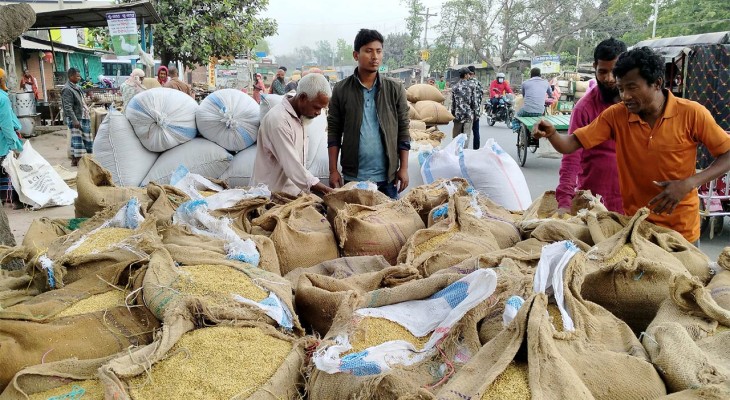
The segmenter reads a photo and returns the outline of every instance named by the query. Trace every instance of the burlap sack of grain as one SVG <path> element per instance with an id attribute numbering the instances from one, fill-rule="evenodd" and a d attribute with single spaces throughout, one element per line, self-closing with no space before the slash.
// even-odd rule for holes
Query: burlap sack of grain
<path id="1" fill-rule="evenodd" d="M 94 275 L 101 269 L 111 265 L 123 266 L 147 259 L 147 255 L 160 245 L 160 238 L 157 231 L 155 218 L 147 218 L 135 229 L 102 227 L 108 220 L 115 216 L 119 208 L 110 207 L 87 221 L 77 230 L 52 242 L 45 253 L 29 263 L 29 270 L 34 277 L 34 285 L 41 291 L 60 288 L 67 284 L 77 281 L 88 275 Z"/>
<path id="2" fill-rule="evenodd" d="M 365 189 L 357 187 L 362 186 L 362 182 L 350 182 L 342 187 L 324 196 L 324 202 L 327 207 L 327 218 L 333 227 L 335 224 L 335 219 L 338 213 L 344 209 L 346 204 L 358 204 L 366 206 L 375 206 L 381 204 L 387 203 L 392 201 L 389 197 L 377 190 L 377 187 L 369 187 Z"/>
<path id="3" fill-rule="evenodd" d="M 428 125 L 439 124 L 447 124 L 452 121 L 454 117 L 449 110 L 440 103 L 433 101 L 426 100 L 424 101 L 420 101 L 413 106 L 420 117 L 419 119 L 423 121 Z"/>
<path id="4" fill-rule="evenodd" d="M 378 272 L 390 266 L 384 258 L 379 256 L 373 256 L 345 257 L 323 262 L 317 265 L 307 268 L 297 268 L 284 276 L 292 285 L 296 289 L 300 277 L 305 274 L 321 275 L 330 277 L 336 279 L 342 279 L 367 273 Z"/>
<path id="5" fill-rule="evenodd" d="M 163 229 L 172 224 L 172 216 L 180 205 L 191 199 L 185 193 L 180 190 L 169 185 L 160 185 L 153 183 L 146 185 L 147 195 L 150 199 L 145 210 L 145 215 L 152 216 L 156 219 L 159 229 Z"/>
<path id="6" fill-rule="evenodd" d="M 9 320 L 21 320 L 39 322 L 46 322 L 51 320 L 128 304 L 133 304 L 135 297 L 131 296 L 127 299 L 128 294 L 140 288 L 145 269 L 136 264 L 120 262 L 102 266 L 92 273 L 86 275 L 77 280 L 58 289 L 52 290 L 38 294 L 21 303 L 0 309 L 0 319 Z"/>
<path id="7" fill-rule="evenodd" d="M 160 231 L 163 245 L 173 256 L 173 258 L 183 258 L 190 261 L 201 260 L 213 257 L 220 257 L 225 258 L 227 255 L 226 243 L 224 240 L 202 235 L 197 235 L 191 232 L 189 228 L 178 225 L 172 225 Z M 255 244 L 260 257 L 258 267 L 265 271 L 273 273 L 277 275 L 281 275 L 278 257 L 273 241 L 265 236 L 248 234 L 236 228 L 233 229 L 242 240 L 251 239 Z"/>
<path id="8" fill-rule="evenodd" d="M 670 288 L 671 297 L 663 303 L 656 316 L 643 335 L 643 344 L 657 369 L 662 375 L 670 392 L 676 392 L 730 382 L 730 311 L 722 307 L 714 300 L 710 289 L 705 287 L 698 279 L 681 276 L 676 277 Z"/>
<path id="9" fill-rule="evenodd" d="M 583 266 L 586 262 L 584 255 L 579 253 L 570 260 L 562 275 L 562 282 L 552 284 L 556 294 L 560 285 L 564 294 L 563 303 L 570 319 L 566 320 L 555 304 L 556 299 L 542 290 L 528 298 L 521 306 L 512 322 L 492 340 L 482 347 L 475 357 L 438 392 L 438 398 L 446 400 L 531 398 L 536 399 L 641 399 L 656 398 L 667 393 L 663 381 L 648 360 L 647 354 L 629 327 L 605 309 L 582 298 L 580 292 L 584 274 Z M 553 283 L 560 268 L 551 272 Z"/>
<path id="10" fill-rule="evenodd" d="M 317 352 L 322 351 L 340 338 L 346 337 L 354 352 L 343 356 L 341 364 L 343 369 L 353 368 L 351 373 L 329 373 L 319 369 L 315 361 L 309 376 L 308 387 L 311 398 L 327 400 L 332 399 L 435 399 L 434 393 L 457 372 L 481 347 L 477 333 L 477 323 L 495 304 L 495 296 L 491 295 L 478 303 L 446 330 L 446 334 L 433 350 L 428 350 L 424 359 L 412 365 L 405 366 L 393 360 L 388 371 L 384 371 L 364 359 L 359 361 L 368 348 L 393 340 L 404 340 L 410 342 L 417 349 L 424 349 L 433 332 L 419 337 L 413 334 L 404 326 L 396 322 L 380 318 L 364 317 L 356 313 L 361 309 L 394 306 L 410 300 L 426 300 L 438 297 L 444 293 L 447 287 L 462 279 L 463 275 L 443 274 L 415 281 L 393 288 L 380 290 L 362 295 L 349 292 L 338 310 L 331 328 L 318 347 Z M 459 304 L 465 297 L 453 298 L 452 307 Z"/>
<path id="11" fill-rule="evenodd" d="M 32 277 L 22 270 L 10 270 L 0 269 L 0 313 L 4 309 L 31 299 L 41 292 L 32 285 Z M 16 259 L 22 262 L 26 256 Z"/>
<path id="12" fill-rule="evenodd" d="M 409 124 L 409 129 L 412 130 L 424 130 L 424 132 L 427 128 L 425 122 L 418 120 L 411 119 L 410 123 Z"/>
<path id="13" fill-rule="evenodd" d="M 369 293 L 376 293 L 391 296 L 395 288 L 406 283 L 420 279 L 421 277 L 417 269 L 406 266 L 389 266 L 374 272 L 368 272 L 352 275 L 344 278 L 315 274 L 306 273 L 300 276 L 296 286 L 295 302 L 297 310 L 303 324 L 321 336 L 326 335 L 330 328 L 336 313 L 343 301 L 353 292 L 364 296 Z M 382 265 L 380 260 L 374 259 L 368 260 L 360 256 L 357 261 L 365 263 L 375 262 L 374 269 Z M 350 257 L 340 259 L 340 263 L 347 263 Z M 403 294 L 398 290 L 398 296 Z"/>
<path id="14" fill-rule="evenodd" d="M 407 100 L 412 103 L 417 103 L 425 100 L 432 101 L 440 103 L 444 102 L 445 98 L 438 88 L 434 86 L 426 84 L 416 84 L 411 86 L 407 90 Z"/>
<path id="15" fill-rule="evenodd" d="M 409 119 L 412 120 L 421 120 L 421 118 L 420 116 L 414 107 L 413 104 L 409 103 L 408 103 L 409 111 Z"/>
<path id="16" fill-rule="evenodd" d="M 455 194 L 462 195 L 466 195 L 469 184 L 464 178 L 453 178 L 451 179 L 439 179 L 431 184 L 418 186 L 412 189 L 404 198 L 407 201 L 418 211 L 427 226 L 431 226 L 428 222 L 429 213 L 435 208 L 444 204 L 448 203 L 450 196 Z"/>
<path id="17" fill-rule="evenodd" d="M 25 234 L 22 245 L 30 250 L 34 256 L 44 252 L 53 241 L 59 237 L 64 236 L 70 233 L 74 230 L 69 224 L 71 220 L 63 219 L 54 219 L 43 217 L 33 221 Z"/>
<path id="18" fill-rule="evenodd" d="M 71 399 L 77 398 L 86 399 L 103 399 L 103 389 L 97 374 L 98 368 L 118 355 L 113 356 L 87 360 L 70 359 L 31 366 L 23 369 L 16 374 L 10 383 L 0 395 L 0 400 L 22 400 Z"/>
<path id="19" fill-rule="evenodd" d="M 36 14 L 33 8 L 28 4 L 13 4 L 0 6 L 0 37 L 0 43 L 11 43 L 19 37 L 35 24 L 36 18 Z"/>
<path id="20" fill-rule="evenodd" d="M 274 243 L 278 256 L 282 276 L 297 268 L 314 266 L 324 261 L 331 260 L 339 257 L 339 251 L 333 230 L 325 216 L 321 201 L 315 196 L 304 196 L 286 205 L 272 209 L 251 223 L 271 232 L 270 238 Z"/>
<path id="21" fill-rule="evenodd" d="M 101 358 L 125 351 L 131 346 L 142 346 L 151 342 L 153 334 L 160 326 L 157 320 L 142 304 L 133 307 L 119 306 L 100 311 L 56 319 L 45 323 L 19 320 L 0 320 L 0 390 L 4 389 L 16 373 L 27 366 L 75 358 L 82 360 Z"/>
<path id="22" fill-rule="evenodd" d="M 293 400 L 301 398 L 299 392 L 303 385 L 301 370 L 306 359 L 305 348 L 309 343 L 303 339 L 296 339 L 277 330 L 271 326 L 254 321 L 236 321 L 228 324 L 196 329 L 191 322 L 179 321 L 170 326 L 166 323 L 160 336 L 154 343 L 111 361 L 100 369 L 99 373 L 105 392 L 105 398 L 145 400 L 170 398 L 203 399 L 243 399 L 254 400 L 277 399 Z"/>
<path id="23" fill-rule="evenodd" d="M 726 310 L 730 310 L 730 271 L 723 269 L 715 275 L 707 285 L 707 290 L 709 290 L 712 297 L 719 306 Z"/>
<path id="24" fill-rule="evenodd" d="M 242 200 L 232 207 L 214 210 L 211 211 L 211 215 L 218 217 L 227 217 L 233 222 L 233 226 L 245 232 L 252 233 L 252 225 L 251 221 L 255 218 L 259 216 L 259 210 L 267 204 L 269 203 L 269 199 L 260 197 L 250 199 Z"/>
<path id="25" fill-rule="evenodd" d="M 408 201 L 400 200 L 374 206 L 368 206 L 356 204 L 347 204 L 343 210 L 337 214 L 335 222 L 335 230 L 339 239 L 339 243 L 345 256 L 373 255 L 382 254 L 391 265 L 395 265 L 400 251 L 410 237 L 418 230 L 426 227 L 418 213 Z"/>
<path id="26" fill-rule="evenodd" d="M 293 306 L 291 286 L 284 278 L 242 262 L 227 259 L 223 256 L 206 258 L 202 257 L 193 258 L 181 253 L 172 254 L 165 247 L 151 254 L 148 270 L 143 283 L 143 294 L 146 305 L 155 316 L 166 323 L 174 324 L 179 319 L 192 321 L 197 326 L 203 326 L 206 321 L 220 322 L 225 321 L 256 321 L 260 324 L 269 324 L 299 335 L 303 332 Z"/>
<path id="27" fill-rule="evenodd" d="M 128 201 L 130 199 L 135 197 L 139 199 L 141 203 L 145 203 L 149 201 L 145 188 L 129 187 L 119 187 L 114 184 L 110 172 L 102 167 L 91 156 L 87 155 L 80 160 L 78 169 L 77 182 L 77 188 L 78 196 L 75 201 L 75 217 L 91 217 L 104 208 Z"/>
<path id="28" fill-rule="evenodd" d="M 448 216 L 429 228 L 417 231 L 408 241 L 399 254 L 398 262 L 418 268 L 423 276 L 429 276 L 438 271 L 450 267 L 476 255 L 495 251 L 503 247 L 510 247 L 520 240 L 519 232 L 512 226 L 507 236 L 496 237 L 501 235 L 500 229 L 508 222 L 497 219 L 489 219 L 489 211 L 485 209 L 479 209 L 480 216 L 475 216 L 471 201 L 472 196 L 453 196 L 450 200 L 448 206 Z"/>
<path id="29" fill-rule="evenodd" d="M 623 320 L 637 332 L 642 332 L 654 318 L 661 303 L 669 297 L 669 287 L 675 276 L 696 276 L 703 282 L 707 282 L 710 277 L 709 261 L 677 233 L 645 221 L 649 214 L 648 208 L 640 209 L 624 229 L 610 238 L 598 244 L 588 252 L 588 258 L 595 262 L 595 268 L 588 268 L 583 289 L 585 298 L 601 305 Z M 706 267 L 701 267 L 703 257 L 707 260 Z M 691 261 L 683 263 L 679 258 Z"/>

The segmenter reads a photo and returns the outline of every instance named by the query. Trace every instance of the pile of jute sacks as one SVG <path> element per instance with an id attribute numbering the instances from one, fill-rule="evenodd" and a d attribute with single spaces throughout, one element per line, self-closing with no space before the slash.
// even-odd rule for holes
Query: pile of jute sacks
<path id="1" fill-rule="evenodd" d="M 260 187 L 229 189 L 221 182 L 178 170 L 169 185 L 148 184 L 145 189 L 115 187 L 98 164 L 86 156 L 81 162 L 80 183 L 96 168 L 97 203 L 76 203 L 79 216 L 95 210 L 91 218 L 34 221 L 21 246 L 0 249 L 3 262 L 22 259 L 26 269 L 0 274 L 0 400 L 9 399 L 411 399 L 721 399 L 730 397 L 730 249 L 713 262 L 676 232 L 648 223 L 645 208 L 630 218 L 605 211 L 599 200 L 585 192 L 576 197 L 571 214 L 558 214 L 554 193 L 545 193 L 524 212 L 509 211 L 474 190 L 466 179 L 448 179 L 417 187 L 399 200 L 388 199 L 369 182 L 354 182 L 322 198 L 311 195 L 288 196 Z"/>

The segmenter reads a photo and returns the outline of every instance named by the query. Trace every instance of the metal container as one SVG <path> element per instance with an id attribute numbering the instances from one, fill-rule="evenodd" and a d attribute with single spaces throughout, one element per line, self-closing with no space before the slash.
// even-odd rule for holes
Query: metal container
<path id="1" fill-rule="evenodd" d="M 32 115 L 34 116 L 29 116 L 17 117 L 21 124 L 21 129 L 19 130 L 20 134 L 24 137 L 29 137 L 33 136 L 34 130 L 36 126 L 39 122 L 39 115 Z"/>
<path id="2" fill-rule="evenodd" d="M 37 113 L 35 96 L 33 92 L 24 92 L 22 93 L 15 93 L 14 110 L 18 117 L 31 116 L 35 116 Z"/>

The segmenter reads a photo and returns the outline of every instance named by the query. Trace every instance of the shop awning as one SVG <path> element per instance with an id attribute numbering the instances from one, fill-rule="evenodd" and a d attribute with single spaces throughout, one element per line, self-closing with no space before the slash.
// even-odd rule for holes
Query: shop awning
<path id="1" fill-rule="evenodd" d="M 103 27 L 107 27 L 106 14 L 113 12 L 134 11 L 136 15 L 138 25 L 142 24 L 142 20 L 146 24 L 154 24 L 162 21 L 152 4 L 148 1 L 133 2 L 135 3 L 119 4 L 89 8 L 78 8 L 36 13 L 36 22 L 30 30 L 60 29 L 69 28 L 82 28 Z"/>

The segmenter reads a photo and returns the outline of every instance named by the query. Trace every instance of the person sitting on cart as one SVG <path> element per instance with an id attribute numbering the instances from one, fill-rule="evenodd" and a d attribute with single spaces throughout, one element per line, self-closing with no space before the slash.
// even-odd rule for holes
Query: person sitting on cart
<path id="1" fill-rule="evenodd" d="M 647 221 L 676 230 L 689 241 L 696 243 L 700 236 L 700 219 L 697 187 L 722 176 L 730 170 L 730 137 L 714 120 L 709 111 L 697 102 L 675 97 L 671 92 L 664 89 L 665 64 L 663 58 L 647 47 L 633 49 L 620 55 L 613 70 L 622 102 L 608 108 L 589 125 L 574 131 L 572 135 L 557 134 L 555 127 L 548 121 L 541 121 L 532 128 L 535 138 L 548 138 L 555 149 L 564 154 L 570 154 L 582 148 L 590 149 L 610 139 L 615 139 L 619 181 L 625 215 L 634 215 L 642 206 L 652 209 Z M 704 144 L 717 159 L 706 169 L 696 174 L 695 165 L 698 143 Z"/>
<path id="2" fill-rule="evenodd" d="M 515 113 L 515 117 L 538 117 L 544 115 L 545 111 L 546 97 L 552 98 L 553 94 L 549 82 L 541 77 L 541 70 L 538 68 L 532 68 L 530 72 L 531 78 L 522 84 L 522 93 L 524 100 L 523 107 Z M 512 122 L 512 128 L 516 133 L 520 127 L 519 121 L 515 118 Z"/>
<path id="3" fill-rule="evenodd" d="M 589 190 L 595 195 L 601 195 L 603 203 L 609 211 L 623 213 L 623 205 L 619 186 L 618 169 L 616 161 L 616 142 L 610 139 L 591 149 L 581 149 L 571 154 L 564 155 L 561 162 L 559 183 L 556 189 L 556 196 L 561 214 L 570 211 L 573 198 L 577 190 Z M 594 51 L 594 64 L 597 90 L 589 90 L 584 97 L 579 100 L 572 111 L 568 133 L 571 134 L 576 130 L 589 124 L 599 116 L 604 110 L 621 101 L 615 78 L 612 72 L 619 55 L 627 50 L 626 44 L 614 38 L 610 38 L 600 42 Z"/>

